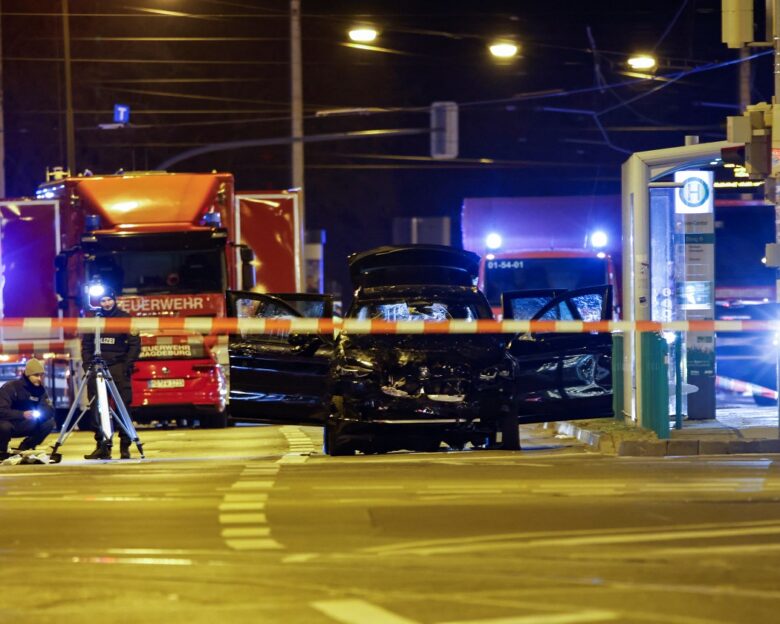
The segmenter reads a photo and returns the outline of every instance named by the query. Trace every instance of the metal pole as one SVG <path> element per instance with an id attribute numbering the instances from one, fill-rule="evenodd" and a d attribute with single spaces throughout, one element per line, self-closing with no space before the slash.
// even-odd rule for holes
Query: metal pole
<path id="1" fill-rule="evenodd" d="M 739 52 L 740 58 L 743 62 L 739 63 L 739 89 L 738 93 L 739 99 L 739 109 L 741 115 L 751 103 L 750 85 L 751 81 L 751 64 L 743 60 L 751 54 L 750 48 L 742 47 Z"/>
<path id="2" fill-rule="evenodd" d="M 2 69 L 2 7 L 0 4 L 0 197 L 5 197 L 6 193 L 5 182 L 5 132 L 3 120 L 4 114 L 3 100 Z"/>
<path id="3" fill-rule="evenodd" d="M 300 13 L 301 0 L 290 0 L 290 36 L 291 84 L 291 133 L 292 137 L 291 152 L 292 187 L 301 190 L 299 196 L 301 221 L 300 226 L 300 232 L 301 240 L 305 240 L 305 202 L 304 179 L 303 105 Z M 301 266 L 300 284 L 306 284 L 304 271 L 305 261 Z"/>
<path id="4" fill-rule="evenodd" d="M 778 153 L 774 150 L 780 150 L 780 107 L 777 102 L 780 95 L 780 0 L 773 0 L 771 20 L 773 25 L 772 36 L 774 55 L 774 94 L 772 100 L 772 138 L 771 142 L 772 154 Z M 780 352 L 778 352 L 776 367 L 776 386 L 779 398 L 777 403 L 778 425 L 778 437 L 780 437 Z M 775 202 L 775 230 L 776 242 L 780 244 L 780 202 L 776 195 Z M 776 189 L 780 181 L 780 168 L 773 164 L 771 172 Z M 780 268 L 776 273 L 776 301 L 780 303 Z"/>
<path id="5" fill-rule="evenodd" d="M 682 399 L 683 393 L 682 362 L 682 349 L 683 347 L 682 332 L 675 332 L 675 341 L 674 345 L 675 353 L 674 363 L 675 385 L 675 429 L 679 430 L 682 429 Z"/>
<path id="6" fill-rule="evenodd" d="M 66 109 L 66 138 L 67 168 L 71 175 L 76 175 L 74 114 L 73 110 L 72 91 L 71 55 L 70 46 L 69 11 L 68 0 L 62 0 L 62 19 L 64 64 Z"/>

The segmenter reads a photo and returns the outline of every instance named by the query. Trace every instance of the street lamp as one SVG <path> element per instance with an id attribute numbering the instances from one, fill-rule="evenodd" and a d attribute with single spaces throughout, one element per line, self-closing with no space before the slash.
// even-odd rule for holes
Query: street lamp
<path id="1" fill-rule="evenodd" d="M 348 31 L 348 36 L 351 41 L 362 43 L 370 43 L 376 40 L 378 36 L 378 32 L 374 27 L 366 25 L 359 25 L 352 28 Z"/>
<path id="2" fill-rule="evenodd" d="M 498 59 L 506 60 L 513 58 L 516 56 L 519 50 L 519 46 L 512 41 L 506 40 L 502 40 L 491 43 L 489 47 L 490 54 Z"/>
<path id="3" fill-rule="evenodd" d="M 654 68 L 656 65 L 656 61 L 654 57 L 644 54 L 639 54 L 631 57 L 627 60 L 627 64 L 633 69 L 638 70 L 646 70 Z"/>

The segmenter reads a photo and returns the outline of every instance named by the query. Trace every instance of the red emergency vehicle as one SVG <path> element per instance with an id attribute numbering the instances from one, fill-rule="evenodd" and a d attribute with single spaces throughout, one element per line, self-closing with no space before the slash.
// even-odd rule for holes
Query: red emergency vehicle
<path id="1" fill-rule="evenodd" d="M 87 284 L 98 281 L 116 292 L 118 305 L 134 316 L 221 316 L 225 314 L 224 290 L 237 289 L 282 292 L 303 290 L 303 252 L 302 221 L 297 193 L 285 191 L 235 194 L 233 176 L 226 173 L 196 173 L 132 172 L 113 175 L 71 177 L 57 170 L 38 190 L 35 199 L 7 200 L 0 203 L 4 223 L 0 237 L 0 258 L 3 268 L 1 311 L 4 317 L 76 317 L 85 314 Z M 167 406 L 196 403 L 192 379 L 212 387 L 198 395 L 205 403 L 199 413 L 204 424 L 224 425 L 225 379 L 217 368 L 227 363 L 225 341 L 217 341 L 211 348 L 205 343 L 186 354 L 160 348 L 153 357 L 141 359 L 133 379 L 134 396 L 131 412 L 152 413 Z M 3 332 L 2 340 L 62 340 L 62 335 L 27 330 Z"/>

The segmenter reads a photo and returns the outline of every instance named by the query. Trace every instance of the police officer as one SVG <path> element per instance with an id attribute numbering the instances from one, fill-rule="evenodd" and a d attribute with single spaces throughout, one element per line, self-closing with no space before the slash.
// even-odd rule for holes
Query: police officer
<path id="1" fill-rule="evenodd" d="M 133 333 L 101 333 L 100 340 L 101 355 L 116 386 L 122 400 L 128 410 L 132 399 L 132 390 L 130 380 L 134 363 L 140 353 L 140 340 L 137 332 Z M 94 451 L 84 456 L 87 459 L 111 459 L 111 439 L 105 439 L 100 423 L 100 419 L 96 397 L 91 408 L 91 425 L 95 432 L 96 447 Z M 114 318 L 129 317 L 129 314 L 117 306 L 116 297 L 113 291 L 107 291 L 100 299 L 100 307 L 95 316 L 106 318 Z M 95 358 L 95 342 L 93 334 L 86 334 L 82 340 L 82 358 L 84 370 L 88 371 Z M 120 426 L 120 459 L 129 459 L 131 439 Z M 92 375 L 88 381 L 88 391 L 90 399 L 96 396 L 96 379 Z"/>
<path id="2" fill-rule="evenodd" d="M 0 459 L 9 458 L 8 446 L 11 438 L 25 436 L 19 447 L 19 451 L 35 449 L 55 427 L 54 409 L 43 385 L 44 367 L 39 360 L 32 358 L 27 361 L 23 374 L 19 379 L 6 382 L 0 389 Z"/>

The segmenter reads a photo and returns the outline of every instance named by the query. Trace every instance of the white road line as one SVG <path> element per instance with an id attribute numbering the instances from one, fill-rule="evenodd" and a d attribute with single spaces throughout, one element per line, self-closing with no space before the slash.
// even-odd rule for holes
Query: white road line
<path id="1" fill-rule="evenodd" d="M 331 618 L 343 624 L 419 624 L 418 620 L 412 620 L 366 601 L 358 599 L 343 599 L 339 600 L 316 601 L 311 603 L 312 607 Z M 604 610 L 584 610 L 578 612 L 514 616 L 473 620 L 460 620 L 444 622 L 439 624 L 578 624 L 590 622 L 602 622 L 616 620 L 621 615 L 617 612 Z"/>
<path id="2" fill-rule="evenodd" d="M 472 620 L 464 620 L 445 622 L 439 624 L 576 624 L 590 622 L 595 622 L 612 621 L 618 619 L 620 614 L 612 611 L 598 610 L 587 610 L 573 613 L 569 613 L 534 615 L 514 616 L 499 618 Z"/>
<path id="3" fill-rule="evenodd" d="M 283 548 L 283 546 L 271 538 L 233 538 L 231 539 L 226 539 L 225 542 L 229 547 L 235 550 L 279 550 Z"/>
<path id="4" fill-rule="evenodd" d="M 265 524 L 267 521 L 265 513 L 231 513 L 227 514 L 219 514 L 219 520 L 221 524 Z"/>
<path id="5" fill-rule="evenodd" d="M 261 511 L 265 509 L 265 502 L 222 502 L 219 506 L 219 511 Z"/>
<path id="6" fill-rule="evenodd" d="M 344 624 L 418 624 L 418 622 L 398 615 L 365 601 L 357 599 L 344 599 L 312 602 L 311 606 L 333 619 Z"/>
<path id="7" fill-rule="evenodd" d="M 224 528 L 221 533 L 224 538 L 251 538 L 268 537 L 270 534 L 270 527 L 233 527 L 231 528 Z"/>
<path id="8" fill-rule="evenodd" d="M 264 490 L 271 489 L 274 484 L 274 480 L 240 480 L 235 482 L 230 486 L 232 489 L 247 490 Z"/>
<path id="9" fill-rule="evenodd" d="M 503 533 L 470 537 L 425 540 L 363 548 L 362 552 L 378 555 L 407 554 L 437 552 L 447 552 L 450 548 L 463 551 L 488 549 L 497 547 L 506 548 L 511 542 L 536 545 L 548 542 L 555 542 L 574 539 L 578 540 L 601 539 L 621 539 L 627 542 L 642 541 L 641 537 L 658 535 L 668 540 L 675 539 L 686 539 L 692 535 L 696 537 L 711 537 L 713 531 L 724 532 L 730 536 L 743 532 L 749 533 L 767 531 L 771 534 L 780 533 L 780 521 L 776 520 L 732 522 L 724 529 L 722 523 L 707 523 L 683 525 L 671 525 L 661 530 L 650 527 L 630 527 L 606 529 L 590 529 L 566 531 L 548 531 Z"/>
<path id="10" fill-rule="evenodd" d="M 227 492 L 222 500 L 227 503 L 252 502 L 257 503 L 267 501 L 268 496 L 267 492 L 250 492 L 246 493 L 242 492 L 241 493 Z"/>

